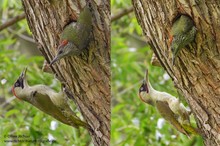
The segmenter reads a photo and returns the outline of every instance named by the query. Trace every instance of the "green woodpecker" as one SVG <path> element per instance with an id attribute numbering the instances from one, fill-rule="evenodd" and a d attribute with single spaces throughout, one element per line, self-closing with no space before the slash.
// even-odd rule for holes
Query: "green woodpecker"
<path id="1" fill-rule="evenodd" d="M 185 15 L 182 15 L 173 23 L 171 31 L 170 43 L 171 49 L 173 55 L 172 60 L 172 64 L 174 65 L 175 60 L 178 55 L 179 51 L 183 48 L 188 45 L 195 39 L 196 33 L 196 26 L 195 28 L 194 23 L 191 18 Z"/>
<path id="2" fill-rule="evenodd" d="M 189 118 L 190 114 L 190 111 L 186 109 L 186 107 L 181 103 L 180 103 L 179 99 L 178 99 L 171 95 L 165 92 L 161 92 L 154 89 L 151 85 L 148 78 L 148 71 L 146 71 L 146 75 L 142 85 L 141 86 L 139 90 L 139 96 L 142 101 L 153 106 L 157 106 L 156 107 L 161 116 L 171 124 L 180 132 L 188 136 L 189 136 L 192 134 L 197 134 L 197 131 L 191 126 Z"/>
<path id="3" fill-rule="evenodd" d="M 62 58 L 67 57 L 65 56 L 77 55 L 81 54 L 86 48 L 88 45 L 90 41 L 91 34 L 92 28 L 92 15 L 90 11 L 88 6 L 85 6 L 80 14 L 78 20 L 77 18 L 77 22 L 73 22 L 66 26 L 63 31 L 61 35 L 61 42 L 59 46 L 58 47 L 58 52 L 54 59 L 51 61 L 50 65 L 51 65 Z"/>
<path id="4" fill-rule="evenodd" d="M 45 85 L 41 85 L 29 86 L 26 79 L 26 74 L 27 68 L 25 68 L 13 86 L 12 89 L 14 96 L 21 100 L 22 100 L 31 104 L 40 110 L 56 119 L 61 122 L 63 123 L 74 127 L 77 128 L 81 126 L 87 128 L 88 130 L 89 126 L 86 123 L 80 120 L 72 110 L 70 107 L 67 102 L 67 98 L 66 97 L 62 91 L 58 93 L 53 90 L 47 86 Z"/>

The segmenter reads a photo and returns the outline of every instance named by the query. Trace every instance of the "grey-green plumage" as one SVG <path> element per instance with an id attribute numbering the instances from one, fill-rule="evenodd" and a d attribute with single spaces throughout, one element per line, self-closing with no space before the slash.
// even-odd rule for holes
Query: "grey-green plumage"
<path id="1" fill-rule="evenodd" d="M 86 48 L 88 45 L 90 41 L 92 29 L 92 14 L 88 6 L 85 6 L 79 16 L 77 20 L 77 22 L 73 22 L 66 26 L 61 34 L 61 43 L 58 48 L 58 52 L 54 59 L 51 61 L 50 65 L 51 65 L 55 62 L 65 57 L 73 55 L 78 55 L 82 53 Z"/>
<path id="2" fill-rule="evenodd" d="M 196 27 L 195 27 L 193 22 L 191 18 L 187 16 L 183 15 L 181 15 L 174 23 L 171 30 L 172 41 L 171 44 L 171 50 L 173 54 L 172 64 L 173 63 L 174 65 L 175 59 L 177 57 L 180 50 L 191 43 L 195 38 L 196 34 Z"/>
<path id="3" fill-rule="evenodd" d="M 21 100 L 22 100 L 31 104 L 35 107 L 47 114 L 51 116 L 61 122 L 68 125 L 72 126 L 76 128 L 83 127 L 89 129 L 90 129 L 89 125 L 80 119 L 72 110 L 69 105 L 67 101 L 67 98 L 62 91 L 58 93 L 56 92 L 52 89 L 45 85 L 39 85 L 29 86 L 26 79 L 26 68 L 19 77 L 15 83 L 12 89 L 14 95 Z"/>
<path id="4" fill-rule="evenodd" d="M 187 131 L 184 129 L 177 119 L 178 118 L 178 114 L 177 116 L 169 107 L 169 104 L 167 102 L 157 101 L 156 100 L 156 104 L 155 104 L 157 108 L 157 109 L 162 117 L 166 120 L 170 122 L 178 131 L 184 134 L 188 135 Z"/>
<path id="5" fill-rule="evenodd" d="M 90 11 L 88 6 L 85 6 L 85 7 L 81 13 L 80 14 L 78 19 L 76 23 L 71 23 L 65 27 L 61 35 L 61 40 L 67 40 L 74 43 L 78 49 L 84 49 L 88 44 L 92 28 L 92 15 Z"/>
<path id="6" fill-rule="evenodd" d="M 197 129 L 192 126 L 190 122 L 190 116 L 191 112 L 175 97 L 165 92 L 161 92 L 156 90 L 152 87 L 150 83 L 148 74 L 148 70 L 146 70 L 146 74 L 142 84 L 140 88 L 139 89 L 139 96 L 142 101 L 146 103 L 156 107 L 161 116 L 171 124 L 180 132 L 189 136 L 192 134 L 198 134 L 198 133 Z"/>

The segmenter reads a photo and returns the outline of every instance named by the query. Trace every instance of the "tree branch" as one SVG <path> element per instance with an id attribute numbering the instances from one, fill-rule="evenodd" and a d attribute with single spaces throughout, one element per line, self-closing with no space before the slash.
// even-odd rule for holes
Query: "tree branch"
<path id="1" fill-rule="evenodd" d="M 0 26 L 0 31 L 1 31 L 6 28 L 24 19 L 25 17 L 25 13 L 21 13 L 23 14 L 17 16 L 6 22 Z"/>
<path id="2" fill-rule="evenodd" d="M 17 31 L 10 28 L 8 28 L 8 31 L 16 35 L 22 39 L 29 42 L 34 43 L 36 43 L 32 37 L 30 35 L 30 37 L 25 35 L 21 33 L 15 32 Z"/>
<path id="3" fill-rule="evenodd" d="M 126 8 L 122 10 L 117 14 L 112 16 L 111 18 L 111 22 L 115 21 L 119 19 L 125 15 L 129 14 L 129 13 L 133 12 L 133 6 L 132 6 L 128 8 Z"/>
<path id="4" fill-rule="evenodd" d="M 24 19 L 25 17 L 25 13 L 21 13 L 23 14 L 17 16 L 6 22 L 0 26 L 0 31 L 2 31 L 2 30 L 7 28 L 8 27 L 9 27 L 14 24 Z M 115 21 L 119 19 L 125 15 L 129 14 L 129 13 L 133 12 L 133 8 L 131 5 L 131 7 L 121 10 L 119 13 L 111 17 L 111 22 Z"/>

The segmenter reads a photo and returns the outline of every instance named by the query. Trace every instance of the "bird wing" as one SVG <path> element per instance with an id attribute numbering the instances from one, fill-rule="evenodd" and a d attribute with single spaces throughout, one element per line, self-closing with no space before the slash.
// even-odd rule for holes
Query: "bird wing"
<path id="1" fill-rule="evenodd" d="M 66 119 L 66 118 L 60 109 L 51 101 L 50 96 L 49 96 L 46 94 L 42 94 L 38 92 L 37 92 L 35 93 L 34 94 L 33 99 L 34 101 L 32 105 L 33 105 L 45 113 L 53 117 L 59 121 L 65 124 L 72 126 L 71 122 Z M 74 127 L 78 128 L 77 126 Z"/>
<path id="2" fill-rule="evenodd" d="M 188 136 L 188 134 L 184 129 L 180 123 L 179 123 L 177 119 L 178 117 L 170 108 L 167 102 L 165 101 L 156 101 L 156 106 L 159 112 L 163 118 L 169 122 L 180 132 Z"/>
<path id="3" fill-rule="evenodd" d="M 62 93 L 64 92 L 59 92 L 61 93 L 55 94 L 57 95 L 53 97 L 52 101 L 60 110 L 68 120 L 73 121 L 75 121 L 71 123 L 73 124 L 77 124 L 76 125 L 84 127 L 89 128 L 87 123 L 83 122 L 75 113 L 71 108 L 69 104 L 68 103 L 68 98 Z"/>

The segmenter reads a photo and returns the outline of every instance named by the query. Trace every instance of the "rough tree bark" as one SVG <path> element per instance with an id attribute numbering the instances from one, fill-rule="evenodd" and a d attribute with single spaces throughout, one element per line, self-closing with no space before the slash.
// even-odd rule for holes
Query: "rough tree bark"
<path id="1" fill-rule="evenodd" d="M 182 91 L 192 110 L 196 119 L 199 129 L 201 129 L 201 135 L 203 136 L 205 145 L 209 146 L 220 145 L 220 36 L 220 1 L 216 0 L 212 0 L 208 1 L 204 0 L 171 0 L 167 1 L 159 0 L 132 0 L 137 19 L 149 44 L 159 60 L 164 69 L 168 72 L 177 88 Z M 174 66 L 172 66 L 171 60 L 171 50 L 169 50 L 169 33 L 171 29 L 172 21 L 180 14 L 188 14 L 194 21 L 198 31 L 194 43 L 193 43 L 185 48 L 179 53 L 179 57 L 177 58 Z"/>
<path id="2" fill-rule="evenodd" d="M 86 122 L 91 126 L 92 130 L 89 132 L 93 140 L 94 145 L 109 145 L 110 137 L 110 4 L 109 0 L 100 1 L 96 0 L 91 0 L 87 1 L 83 0 L 67 0 L 63 1 L 55 0 L 22 0 L 23 5 L 28 23 L 38 47 L 48 63 L 52 60 L 56 53 L 59 42 L 59 36 L 66 24 L 77 19 L 81 10 L 82 10 L 86 3 L 90 3 L 90 7 L 93 17 L 93 37 L 89 47 L 90 55 L 88 51 L 77 57 L 68 57 L 59 61 L 59 62 L 52 66 L 52 70 L 67 88 L 71 94 L 72 98 L 80 111 Z"/>

